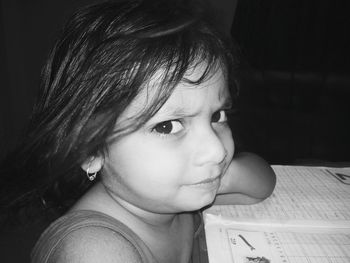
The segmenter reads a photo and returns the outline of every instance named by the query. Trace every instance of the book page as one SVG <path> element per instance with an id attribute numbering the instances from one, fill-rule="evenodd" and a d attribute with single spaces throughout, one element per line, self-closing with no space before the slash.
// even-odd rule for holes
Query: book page
<path id="1" fill-rule="evenodd" d="M 209 261 L 210 263 L 265 262 L 283 263 L 342 262 L 350 262 L 350 188 L 346 176 L 350 174 L 350 168 L 337 168 L 290 166 L 273 166 L 277 176 L 277 182 L 275 190 L 271 197 L 261 203 L 253 205 L 246 205 L 214 206 L 204 211 L 205 229 Z"/>
<path id="2" fill-rule="evenodd" d="M 323 263 L 341 262 L 345 263 L 350 261 L 350 235 L 348 234 L 307 233 L 283 232 L 258 232 L 244 231 L 229 228 L 227 231 L 227 237 L 230 241 L 230 253 L 234 263 L 263 262 L 267 263 L 271 262 L 282 263 L 316 263 L 325 262 Z"/>
<path id="3" fill-rule="evenodd" d="M 279 263 L 319 263 L 350 262 L 350 233 L 349 229 L 335 230 L 325 229 L 315 230 L 317 229 L 270 227 L 263 227 L 259 229 L 250 229 L 246 226 L 224 222 L 221 225 L 217 219 L 209 218 L 209 222 L 206 226 L 206 235 L 211 235 L 216 238 L 207 241 L 209 263 L 248 263 L 252 262 Z"/>
<path id="4" fill-rule="evenodd" d="M 306 224 L 316 222 L 342 226 L 346 226 L 350 227 L 349 223 L 350 217 L 350 185 L 343 182 L 334 176 L 335 174 L 346 175 L 350 177 L 350 168 L 333 168 L 317 167 L 295 166 L 272 166 L 277 175 L 277 181 L 275 189 L 272 195 L 266 200 L 260 203 L 251 205 L 213 206 L 204 212 L 227 217 L 240 221 L 273 222 L 279 222 L 285 224 Z"/>

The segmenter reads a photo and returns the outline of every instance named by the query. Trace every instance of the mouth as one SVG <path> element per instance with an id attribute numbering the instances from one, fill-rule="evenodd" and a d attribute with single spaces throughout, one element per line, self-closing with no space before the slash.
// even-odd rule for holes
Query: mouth
<path id="1" fill-rule="evenodd" d="M 204 180 L 197 183 L 194 184 L 201 184 L 210 183 L 214 181 L 219 179 L 221 177 L 219 176 L 211 178 L 209 178 Z"/>
<path id="2" fill-rule="evenodd" d="M 201 188 L 215 188 L 219 186 L 221 176 L 220 178 L 220 176 L 216 176 L 218 177 L 209 178 L 196 183 L 189 185 L 191 186 Z"/>

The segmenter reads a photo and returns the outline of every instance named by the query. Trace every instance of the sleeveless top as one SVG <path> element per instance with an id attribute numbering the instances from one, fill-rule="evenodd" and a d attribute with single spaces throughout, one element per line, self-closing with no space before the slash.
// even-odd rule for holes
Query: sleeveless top
<path id="1" fill-rule="evenodd" d="M 50 262 L 51 257 L 57 249 L 59 249 L 62 240 L 74 231 L 86 227 L 103 227 L 121 235 L 128 241 L 129 241 L 138 253 L 143 263 L 153 263 L 157 261 L 152 254 L 144 242 L 127 226 L 118 220 L 103 213 L 89 210 L 82 210 L 68 213 L 55 221 L 43 232 L 36 244 L 31 255 L 31 263 L 46 263 Z M 204 230 L 203 221 L 199 213 L 195 215 L 195 227 L 197 227 L 194 237 L 193 246 L 194 250 L 201 249 L 197 241 L 200 232 Z M 192 253 L 192 257 L 198 257 L 198 250 Z M 194 262 L 195 258 L 191 260 Z"/>

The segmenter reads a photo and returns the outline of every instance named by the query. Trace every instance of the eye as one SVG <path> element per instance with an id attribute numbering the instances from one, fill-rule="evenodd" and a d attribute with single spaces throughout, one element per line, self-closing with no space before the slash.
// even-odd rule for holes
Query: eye
<path id="1" fill-rule="evenodd" d="M 227 121 L 227 117 L 226 112 L 227 111 L 221 110 L 216 112 L 212 115 L 211 122 L 216 123 L 225 122 Z"/>
<path id="2" fill-rule="evenodd" d="M 159 123 L 151 130 L 162 135 L 173 134 L 175 134 L 179 132 L 184 128 L 182 124 L 179 120 L 173 120 L 169 121 L 166 121 Z"/>

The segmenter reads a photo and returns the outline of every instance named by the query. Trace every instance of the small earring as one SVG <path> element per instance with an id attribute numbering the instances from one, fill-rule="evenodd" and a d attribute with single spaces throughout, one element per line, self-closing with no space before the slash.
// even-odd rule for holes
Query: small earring
<path id="1" fill-rule="evenodd" d="M 94 181 L 97 175 L 97 171 L 94 173 L 89 173 L 90 165 L 92 163 L 89 163 L 89 165 L 86 171 L 87 176 L 90 181 Z"/>

